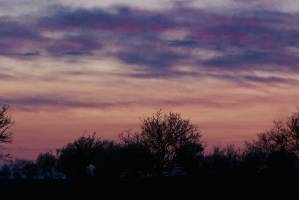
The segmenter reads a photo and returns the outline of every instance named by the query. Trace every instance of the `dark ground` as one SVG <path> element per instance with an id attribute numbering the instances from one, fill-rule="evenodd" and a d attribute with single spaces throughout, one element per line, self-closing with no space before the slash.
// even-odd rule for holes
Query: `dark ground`
<path id="1" fill-rule="evenodd" d="M 299 188 L 298 179 L 294 177 L 290 178 L 276 178 L 270 177 L 258 178 L 246 177 L 248 178 L 226 177 L 216 178 L 211 177 L 191 178 L 167 177 L 165 178 L 133 179 L 113 179 L 74 181 L 11 181 L 0 181 L 0 199 L 21 199 L 101 199 L 121 198 L 132 199 L 212 199 L 247 199 L 299 199 Z"/>

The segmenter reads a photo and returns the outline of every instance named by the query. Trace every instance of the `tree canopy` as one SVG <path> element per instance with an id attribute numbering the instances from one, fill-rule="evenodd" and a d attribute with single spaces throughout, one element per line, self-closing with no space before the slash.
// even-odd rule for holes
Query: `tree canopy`
<path id="1" fill-rule="evenodd" d="M 8 113 L 8 106 L 2 106 L 2 108 L 0 108 L 0 144 L 3 143 L 10 143 L 12 140 L 11 135 L 12 137 L 12 133 L 10 131 L 11 125 L 12 127 L 13 122 L 11 118 Z"/>

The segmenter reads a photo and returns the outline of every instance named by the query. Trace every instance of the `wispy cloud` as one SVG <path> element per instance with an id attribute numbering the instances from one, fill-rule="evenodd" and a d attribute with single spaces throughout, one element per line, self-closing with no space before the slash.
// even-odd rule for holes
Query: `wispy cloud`
<path id="1" fill-rule="evenodd" d="M 93 9 L 81 8 L 76 9 L 67 7 L 57 6 L 48 14 L 34 17 L 28 20 L 19 18 L 1 18 L 0 23 L 2 28 L 0 32 L 0 55 L 5 56 L 13 56 L 17 58 L 32 58 L 42 56 L 62 57 L 75 56 L 93 56 L 99 59 L 109 56 L 129 65 L 149 67 L 144 73 L 169 75 L 176 74 L 174 67 L 186 65 L 204 67 L 208 68 L 213 67 L 229 70 L 250 70 L 254 69 L 265 70 L 286 70 L 297 71 L 299 56 L 288 49 L 298 47 L 299 28 L 296 24 L 299 19 L 298 14 L 267 10 L 236 11 L 232 13 L 222 12 L 212 12 L 206 9 L 184 7 L 161 10 L 145 10 L 127 7 L 115 7 L 108 9 L 97 8 Z M 218 55 L 213 57 L 205 54 L 196 54 L 202 50 L 208 51 Z"/>
<path id="2" fill-rule="evenodd" d="M 293 109 L 298 101 L 299 33 L 299 3 L 295 0 L 249 0 L 201 0 L 179 1 L 165 0 L 88 0 L 84 1 L 70 0 L 0 0 L 0 104 L 10 104 L 16 121 L 16 132 L 20 133 L 15 141 L 16 151 L 37 151 L 38 145 L 49 142 L 49 138 L 57 139 L 56 143 L 67 132 L 82 133 L 88 127 L 96 127 L 107 134 L 117 133 L 130 125 L 136 125 L 139 115 L 148 114 L 157 109 L 164 108 L 184 113 L 197 123 L 204 124 L 208 131 L 207 137 L 224 138 L 233 132 L 240 141 L 246 136 L 253 135 L 272 120 L 277 112 L 281 113 Z M 32 136 L 38 135 L 37 144 L 32 145 Z M 69 134 L 65 142 L 70 140 L 74 135 Z"/>

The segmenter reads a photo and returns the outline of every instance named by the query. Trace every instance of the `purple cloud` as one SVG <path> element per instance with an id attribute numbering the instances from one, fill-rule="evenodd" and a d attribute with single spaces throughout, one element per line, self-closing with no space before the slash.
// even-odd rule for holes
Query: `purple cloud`
<path id="1" fill-rule="evenodd" d="M 287 49 L 292 48 L 299 48 L 299 28 L 297 24 L 299 15 L 268 10 L 257 10 L 237 11 L 233 13 L 219 13 L 193 8 L 174 8 L 169 10 L 153 11 L 121 7 L 110 9 L 72 9 L 65 7 L 58 7 L 45 16 L 28 19 L 0 19 L 1 28 L 0 33 L 0 55 L 5 56 L 25 57 L 44 56 L 60 57 L 69 56 L 93 56 L 100 59 L 99 51 L 106 56 L 110 56 L 130 65 L 134 64 L 147 68 L 141 77 L 152 76 L 161 76 L 188 75 L 188 73 L 178 73 L 175 68 L 184 65 L 190 65 L 194 67 L 217 68 L 224 70 L 247 70 L 251 69 L 266 70 L 290 70 L 297 71 L 299 56 Z M 200 50 L 206 50 L 219 53 L 217 57 L 208 57 L 192 53 Z M 180 31 L 185 31 L 184 37 L 168 36 L 172 31 L 174 35 Z M 118 50 L 110 52 L 113 48 Z"/>

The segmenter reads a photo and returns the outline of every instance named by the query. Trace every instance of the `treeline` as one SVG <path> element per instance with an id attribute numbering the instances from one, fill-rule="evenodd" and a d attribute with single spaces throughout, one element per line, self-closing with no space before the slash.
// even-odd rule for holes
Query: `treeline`
<path id="1" fill-rule="evenodd" d="M 205 153 L 206 144 L 202 139 L 202 135 L 199 129 L 188 120 L 182 119 L 181 114 L 171 113 L 164 114 L 161 110 L 151 116 L 143 119 L 138 133 L 128 132 L 120 135 L 118 142 L 97 138 L 95 134 L 81 137 L 54 152 L 41 153 L 35 161 L 16 160 L 3 165 L 0 171 L 0 179 L 56 179 L 99 179 L 107 177 L 112 178 L 137 178 L 171 176 L 199 177 L 206 176 L 216 177 L 221 176 L 245 176 L 258 177 L 262 176 L 281 177 L 295 176 L 299 175 L 298 155 L 299 149 L 299 112 L 294 113 L 284 121 L 275 121 L 272 127 L 263 133 L 259 134 L 256 140 L 250 142 L 246 142 L 242 151 L 230 144 L 226 147 L 215 147 L 211 153 Z"/>

